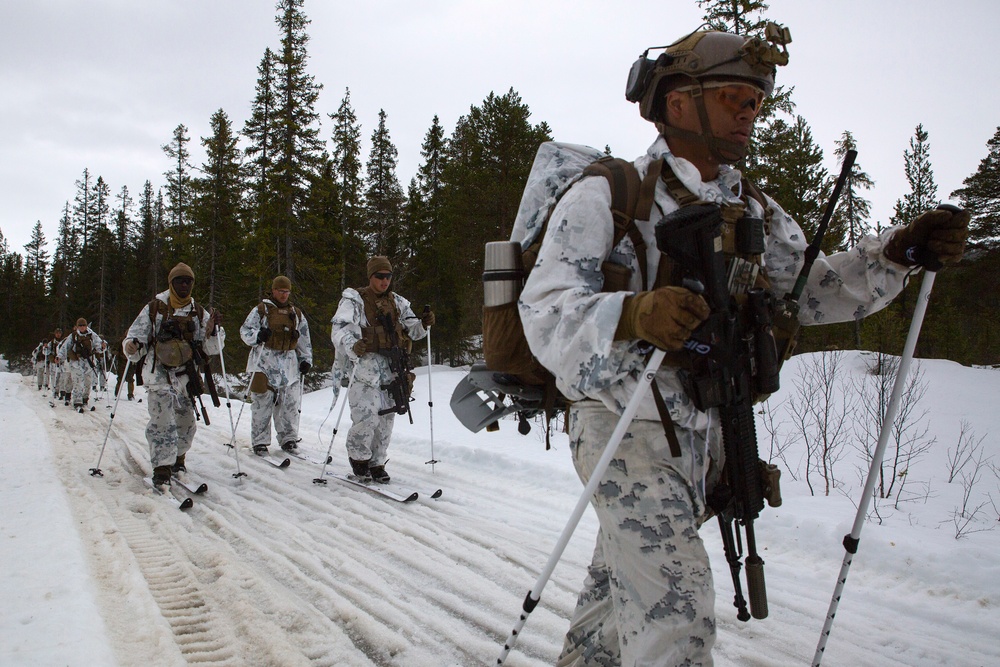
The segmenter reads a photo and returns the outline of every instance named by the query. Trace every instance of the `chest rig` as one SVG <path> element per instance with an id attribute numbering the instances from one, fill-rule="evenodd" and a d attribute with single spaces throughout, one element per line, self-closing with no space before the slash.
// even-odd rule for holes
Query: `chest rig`
<path id="1" fill-rule="evenodd" d="M 92 340 L 90 335 L 82 335 L 75 331 L 71 332 L 72 342 L 68 350 L 67 356 L 68 360 L 73 361 L 89 357 L 92 352 Z"/>
<path id="2" fill-rule="evenodd" d="M 153 299 L 149 305 L 149 313 L 153 335 L 154 360 L 167 368 L 177 368 L 183 366 L 194 357 L 195 333 L 198 329 L 205 309 L 198 303 L 185 314 L 179 315 L 170 306 L 159 299 Z M 163 317 L 158 330 L 156 327 L 156 315 Z"/>
<path id="3" fill-rule="evenodd" d="M 391 342 L 394 333 L 396 338 L 408 355 L 412 348 L 412 342 L 401 324 L 401 315 L 392 292 L 388 290 L 379 296 L 369 287 L 365 287 L 358 290 L 363 302 L 365 317 L 370 326 L 361 326 L 362 338 L 366 343 L 369 352 L 376 352 L 390 350 L 393 346 Z M 391 324 L 391 330 L 387 331 L 384 323 L 387 319 Z"/>
<path id="4" fill-rule="evenodd" d="M 301 310 L 287 302 L 285 306 L 269 305 L 263 302 L 257 307 L 260 318 L 262 322 L 266 321 L 266 326 L 271 330 L 272 334 L 264 344 L 266 348 L 278 351 L 290 351 L 296 348 L 299 336 L 297 325 L 298 320 L 301 316 Z"/>

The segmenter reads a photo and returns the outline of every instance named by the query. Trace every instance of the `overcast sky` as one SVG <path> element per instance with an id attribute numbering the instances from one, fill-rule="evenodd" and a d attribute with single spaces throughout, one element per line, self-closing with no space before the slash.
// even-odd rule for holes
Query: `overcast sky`
<path id="1" fill-rule="evenodd" d="M 60 215 L 85 167 L 108 183 L 114 195 L 125 185 L 136 198 L 147 179 L 160 188 L 171 163 L 161 150 L 179 123 L 188 126 L 194 165 L 204 160 L 199 139 L 209 134 L 209 117 L 221 107 L 241 130 L 254 97 L 257 68 L 265 48 L 279 49 L 273 0 L 6 0 L 0 25 L 0 228 L 12 251 L 22 252 L 36 221 L 41 221 L 52 254 Z M 610 148 L 619 156 L 634 158 L 645 151 L 656 131 L 622 95 L 629 66 L 646 47 L 666 44 L 699 26 L 703 12 L 694 0 L 379 0 L 345 2 L 306 0 L 305 13 L 311 19 L 308 70 L 323 87 L 316 110 L 322 115 L 321 136 L 328 141 L 335 112 L 349 87 L 364 141 L 362 158 L 366 160 L 380 108 L 386 110 L 389 135 L 399 151 L 398 176 L 404 190 L 420 161 L 419 148 L 435 114 L 450 137 L 457 119 L 492 92 L 517 91 L 532 112 L 532 123 L 548 122 L 556 140 Z M 942 201 L 976 169 L 1000 123 L 1000 76 L 994 44 L 1000 11 L 998 0 L 770 0 L 767 16 L 791 28 L 790 66 L 778 69 L 778 83 L 796 88 L 793 97 L 825 155 L 827 170 L 836 174 L 835 141 L 848 129 L 857 139 L 860 165 L 874 180 L 872 220 L 887 223 L 896 200 L 908 192 L 902 157 L 919 122 L 929 133 L 931 161 Z"/>

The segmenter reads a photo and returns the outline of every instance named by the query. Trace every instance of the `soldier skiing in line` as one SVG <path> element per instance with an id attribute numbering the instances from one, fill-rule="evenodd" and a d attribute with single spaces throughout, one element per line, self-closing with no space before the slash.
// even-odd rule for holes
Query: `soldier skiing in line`
<path id="1" fill-rule="evenodd" d="M 312 367 L 312 349 L 308 323 L 301 309 L 290 302 L 292 283 L 285 275 L 273 278 L 270 298 L 266 298 L 249 312 L 240 330 L 242 340 L 253 348 L 248 358 L 247 373 L 251 376 L 252 412 L 251 440 L 255 454 L 266 455 L 271 441 L 271 424 L 272 420 L 282 450 L 292 452 L 297 451 L 298 431 L 304 376 Z"/>
<path id="2" fill-rule="evenodd" d="M 97 372 L 94 366 L 94 356 L 98 353 L 104 341 L 93 331 L 88 328 L 87 320 L 81 316 L 77 321 L 73 331 L 61 344 L 58 349 L 57 356 L 66 363 L 67 369 L 72 375 L 72 391 L 71 398 L 73 406 L 80 413 L 85 412 L 89 402 L 92 381 L 96 378 Z"/>
<path id="3" fill-rule="evenodd" d="M 153 473 L 153 485 L 161 486 L 168 485 L 172 474 L 186 469 L 186 454 L 190 449 L 196 430 L 196 401 L 203 391 L 196 361 L 208 355 L 219 355 L 224 346 L 224 331 L 216 327 L 221 321 L 221 313 L 207 311 L 191 297 L 195 277 L 191 267 L 179 262 L 168 274 L 168 289 L 160 293 L 143 308 L 130 327 L 122 346 L 128 360 L 133 364 L 145 357 L 142 373 L 147 391 L 147 406 L 149 417 L 146 433 Z"/>
<path id="4" fill-rule="evenodd" d="M 47 355 L 46 351 L 49 345 L 51 339 L 46 336 L 36 347 L 31 354 L 31 358 L 33 362 L 33 369 L 35 374 L 37 388 L 40 392 L 46 384 L 47 380 Z"/>
<path id="5" fill-rule="evenodd" d="M 52 399 L 68 401 L 70 397 L 71 385 L 70 375 L 66 370 L 66 366 L 58 356 L 58 349 L 63 341 L 63 333 L 61 328 L 57 327 L 53 332 L 52 337 L 46 349 L 48 369 L 48 380 L 49 386 L 52 391 Z"/>
<path id="6" fill-rule="evenodd" d="M 745 275 L 761 276 L 745 287 L 762 288 L 778 298 L 790 291 L 804 261 L 806 235 L 773 199 L 756 194 L 733 166 L 743 158 L 761 102 L 773 91 L 776 66 L 786 64 L 789 38 L 764 40 L 714 31 L 695 31 L 673 44 L 656 61 L 643 56 L 633 67 L 627 95 L 659 132 L 646 154 L 633 162 L 641 178 L 662 165 L 649 220 L 635 220 L 647 249 L 640 253 L 628 234 L 613 248 L 611 194 L 607 179 L 590 177 L 577 181 L 557 203 L 536 263 L 522 291 L 519 307 L 527 341 L 540 362 L 554 375 L 558 389 L 572 402 L 568 417 L 571 455 L 581 480 L 587 481 L 642 373 L 649 344 L 676 352 L 674 363 L 684 363 L 682 346 L 712 311 L 696 284 L 680 285 L 668 262 L 674 259 L 657 246 L 656 225 L 668 225 L 683 216 L 673 214 L 688 202 L 719 207 L 732 215 L 725 220 L 759 219 L 759 242 L 733 249 L 733 236 L 715 236 L 730 269 L 737 258 L 756 267 Z M 717 409 L 697 410 L 669 354 L 591 500 L 601 524 L 594 555 L 557 665 L 711 665 L 716 628 L 711 566 L 697 529 L 706 518 L 724 460 Z M 867 316 L 886 306 L 904 287 L 904 278 L 915 263 L 909 249 L 928 249 L 947 265 L 961 259 L 969 220 L 968 212 L 936 210 L 921 214 L 908 225 L 865 237 L 851 251 L 819 256 L 809 276 L 797 321 L 803 324 L 833 323 Z M 605 291 L 604 261 L 629 269 L 626 290 Z M 680 452 L 672 452 L 667 432 L 675 436 Z M 664 407 L 661 413 L 653 396 L 657 391 Z"/>
<path id="7" fill-rule="evenodd" d="M 353 474 L 361 480 L 389 483 L 390 477 L 385 469 L 388 447 L 396 414 L 406 414 L 413 377 L 408 368 L 391 363 L 392 354 L 398 359 L 408 357 L 412 340 L 423 339 L 436 319 L 429 309 L 418 318 L 412 311 L 409 301 L 390 290 L 393 266 L 385 256 L 374 256 L 367 263 L 368 285 L 359 289 L 346 288 L 332 321 L 331 338 L 338 357 L 355 363 L 354 378 L 347 393 L 351 408 L 352 425 L 347 435 L 346 447 Z"/>

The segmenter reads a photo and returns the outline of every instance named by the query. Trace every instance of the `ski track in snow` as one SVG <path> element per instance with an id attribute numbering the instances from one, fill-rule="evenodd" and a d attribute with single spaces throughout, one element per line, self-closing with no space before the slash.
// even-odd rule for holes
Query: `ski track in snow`
<path id="1" fill-rule="evenodd" d="M 524 461 L 485 434 L 469 434 L 466 443 L 436 440 L 434 471 L 426 464 L 429 440 L 403 418 L 397 419 L 389 466 L 394 482 L 421 493 L 415 503 L 396 503 L 329 478 L 326 486 L 312 483 L 323 467 L 294 457 L 290 467 L 279 471 L 249 454 L 249 408 L 238 430 L 239 453 L 227 448 L 231 428 L 224 408 L 211 410 L 212 426 L 200 424 L 187 463 L 192 475 L 210 486 L 186 513 L 153 494 L 139 479 L 150 472 L 144 434 L 146 405 L 120 401 L 100 464 L 104 477 L 90 476 L 108 428 L 108 404 L 99 401 L 97 412 L 80 415 L 50 404 L 24 380 L 15 395 L 44 424 L 84 547 L 109 639 L 121 664 L 225 666 L 460 666 L 493 664 L 520 611 L 523 599 L 542 569 L 582 489 L 568 461 L 564 434 L 554 438 L 555 450 Z M 863 555 L 880 537 L 866 533 L 851 572 L 823 665 L 1000 665 L 996 598 L 973 599 L 967 590 L 926 583 L 900 563 L 919 542 L 899 546 L 891 563 Z M 786 508 L 766 509 L 756 529 L 766 567 L 770 616 L 766 621 L 737 622 L 732 604 L 732 583 L 714 520 L 702 530 L 713 563 L 719 630 L 716 665 L 777 666 L 810 664 L 843 555 L 839 543 L 853 514 L 845 511 L 842 525 L 807 525 L 808 508 L 784 509 L 818 499 L 786 496 Z M 512 667 L 551 665 L 556 661 L 592 548 L 597 522 L 589 509 L 506 663 Z M 320 461 L 327 449 L 315 440 L 322 398 L 307 396 L 302 418 L 303 449 Z M 333 448 L 330 468 L 344 468 L 345 418 Z M 462 375 L 454 373 L 435 379 L 440 405 Z M 434 415 L 436 424 L 454 419 L 446 407 Z M 461 427 L 438 428 L 454 441 Z M 442 499 L 428 498 L 437 487 L 445 489 Z M 237 457 L 245 477 L 236 479 Z"/>

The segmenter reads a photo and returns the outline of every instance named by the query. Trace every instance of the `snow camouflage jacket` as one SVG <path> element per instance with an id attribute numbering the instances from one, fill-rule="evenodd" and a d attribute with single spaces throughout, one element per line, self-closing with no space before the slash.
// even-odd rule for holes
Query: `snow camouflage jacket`
<path id="1" fill-rule="evenodd" d="M 296 318 L 296 329 L 299 335 L 295 349 L 282 351 L 269 348 L 262 344 L 257 345 L 257 335 L 263 324 L 258 307 L 255 306 L 249 313 L 240 329 L 240 336 L 245 343 L 254 348 L 248 357 L 247 373 L 262 372 L 267 376 L 269 385 L 275 388 L 283 388 L 293 384 L 299 380 L 299 363 L 306 360 L 311 366 L 313 358 L 311 342 L 308 324 L 304 314 Z M 267 309 L 279 307 L 269 299 L 264 299 L 263 303 Z"/>
<path id="2" fill-rule="evenodd" d="M 122 349 L 127 359 L 134 364 L 145 355 L 145 360 L 142 370 L 144 385 L 149 389 L 167 390 L 172 384 L 167 370 L 160 364 L 155 364 L 151 343 L 165 318 L 160 312 L 156 314 L 155 327 L 151 325 L 148 302 L 131 325 L 122 343 Z M 192 312 L 194 321 L 198 322 L 198 327 L 194 334 L 194 341 L 203 341 L 203 349 L 206 355 L 218 355 L 224 347 L 225 333 L 221 327 L 216 328 L 216 335 L 205 338 L 210 315 L 206 309 L 201 318 L 197 318 L 194 298 L 188 305 L 174 312 L 178 315 L 186 315 Z M 138 340 L 140 347 L 135 355 L 128 355 L 124 348 L 125 343 L 133 338 Z M 155 295 L 157 300 L 169 305 L 169 289 Z"/>
<path id="3" fill-rule="evenodd" d="M 332 321 L 331 339 L 336 349 L 336 358 L 334 372 L 334 387 L 339 386 L 338 377 L 350 377 L 352 365 L 356 364 L 354 380 L 377 388 L 392 381 L 392 375 L 387 357 L 376 353 L 367 353 L 359 359 L 353 350 L 353 346 L 362 336 L 361 328 L 371 326 L 365 315 L 362 297 L 356 289 L 348 288 L 343 291 L 342 297 Z M 413 312 L 408 300 L 394 292 L 392 294 L 401 319 L 401 325 L 412 340 L 419 340 L 425 337 L 427 333 L 420 320 Z"/>
<path id="4" fill-rule="evenodd" d="M 644 365 L 643 344 L 638 341 L 613 341 L 626 295 L 652 288 L 643 284 L 634 247 L 627 236 L 612 249 L 611 191 L 605 178 L 588 177 L 576 183 L 560 200 L 551 217 L 538 259 L 522 291 L 518 307 L 532 354 L 555 376 L 558 389 L 570 400 L 598 399 L 610 410 L 620 415 L 635 389 Z M 800 302 L 799 321 L 804 325 L 840 322 L 866 316 L 886 306 L 902 289 L 907 268 L 885 259 L 882 250 L 896 226 L 877 236 L 868 235 L 852 250 L 817 257 Z M 767 201 L 774 209 L 763 259 L 774 296 L 778 299 L 791 290 L 800 270 L 808 242 L 798 224 L 768 196 Z M 673 156 L 662 136 L 634 164 L 643 177 L 650 163 L 662 156 L 683 184 L 707 203 L 739 202 L 731 188 L 740 186 L 741 172 L 724 165 L 717 180 L 702 183 L 698 170 L 687 160 Z M 675 424 L 700 431 L 708 427 L 710 416 L 695 409 L 684 392 L 675 368 L 661 368 L 655 377 Z M 655 220 L 680 208 L 661 179 L 657 184 L 651 221 L 635 221 L 647 245 L 646 258 L 650 282 L 656 279 L 659 256 L 654 233 Z M 632 270 L 629 292 L 602 293 L 601 263 L 606 260 L 627 266 Z M 637 419 L 660 420 L 651 393 L 639 408 Z M 764 217 L 759 203 L 750 197 L 747 214 Z"/>
<path id="5" fill-rule="evenodd" d="M 92 354 L 91 361 L 96 364 L 94 358 L 99 356 L 104 342 L 96 332 L 89 328 L 85 334 L 76 334 L 79 336 L 90 338 Z M 56 350 L 56 356 L 61 361 L 69 361 L 68 355 L 74 340 L 74 333 L 72 332 L 60 341 Z M 72 363 L 81 364 L 89 368 L 89 365 L 85 359 L 81 358 Z"/>

